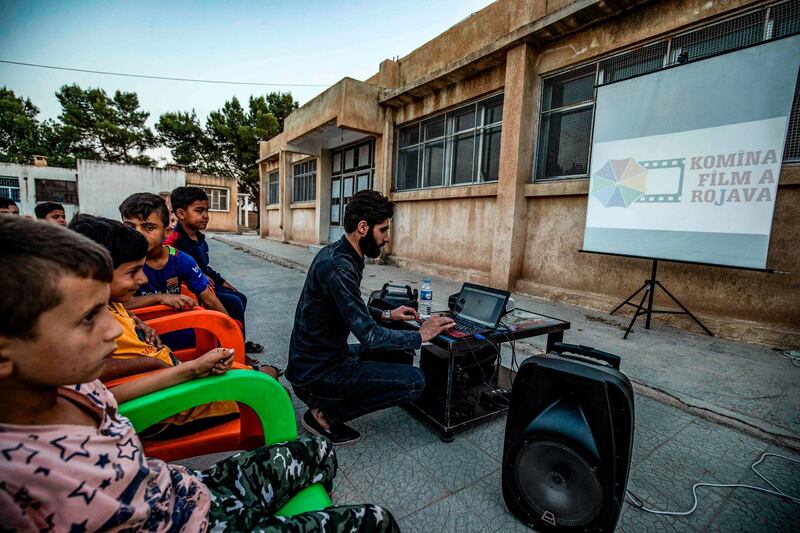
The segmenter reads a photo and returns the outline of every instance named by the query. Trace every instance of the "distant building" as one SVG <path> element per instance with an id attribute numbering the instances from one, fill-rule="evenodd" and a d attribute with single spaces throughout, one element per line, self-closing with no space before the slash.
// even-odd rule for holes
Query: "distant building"
<path id="1" fill-rule="evenodd" d="M 168 201 L 171 191 L 180 186 L 191 185 L 203 188 L 209 196 L 209 209 L 210 213 L 208 231 L 236 231 L 236 208 L 231 206 L 231 201 L 236 195 L 238 186 L 236 180 L 232 178 L 186 172 L 183 168 L 174 166 L 164 169 L 154 167 L 83 160 L 78 160 L 78 173 L 80 185 L 80 211 L 119 220 L 118 205 L 132 193 L 149 192 L 161 195 Z"/>
<path id="2" fill-rule="evenodd" d="M 58 202 L 64 205 L 67 221 L 77 212 L 79 200 L 76 171 L 72 169 L 46 166 L 47 160 L 40 155 L 34 165 L 23 165 L 11 163 L 0 163 L 0 196 L 12 198 L 18 205 L 21 215 L 34 216 L 34 207 L 39 203 L 46 201 Z"/>
<path id="3" fill-rule="evenodd" d="M 606 310 L 625 298 L 647 276 L 649 265 L 644 261 L 581 254 L 597 86 L 800 32 L 800 2 L 796 0 L 761 2 L 745 0 L 573 1 L 497 0 L 400 59 L 382 61 L 376 74 L 363 81 L 345 77 L 286 118 L 283 133 L 260 145 L 261 206 L 260 236 L 300 244 L 333 242 L 342 234 L 343 209 L 354 192 L 367 188 L 386 193 L 397 205 L 390 250 L 392 261 L 411 268 Z M 670 263 L 662 266 L 662 275 L 690 309 L 702 313 L 712 329 L 724 335 L 781 345 L 800 344 L 800 255 L 796 251 L 800 212 L 800 95 L 795 95 L 772 230 L 769 263 L 785 273 L 779 276 Z"/>
<path id="4" fill-rule="evenodd" d="M 205 190 L 209 198 L 209 221 L 208 230 L 213 231 L 233 232 L 237 230 L 237 207 L 236 202 L 238 187 L 237 180 L 233 178 L 195 173 L 186 173 L 186 185 L 196 186 Z"/>

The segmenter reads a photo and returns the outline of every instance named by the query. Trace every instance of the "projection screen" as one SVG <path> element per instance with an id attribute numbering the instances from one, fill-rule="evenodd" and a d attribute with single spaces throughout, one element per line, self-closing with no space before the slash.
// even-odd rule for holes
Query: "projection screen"
<path id="1" fill-rule="evenodd" d="M 767 252 L 788 121 L 800 63 L 800 35 L 599 87 L 597 91 L 590 171 L 590 186 L 583 248 L 588 251 L 697 262 L 748 268 L 766 268 Z"/>

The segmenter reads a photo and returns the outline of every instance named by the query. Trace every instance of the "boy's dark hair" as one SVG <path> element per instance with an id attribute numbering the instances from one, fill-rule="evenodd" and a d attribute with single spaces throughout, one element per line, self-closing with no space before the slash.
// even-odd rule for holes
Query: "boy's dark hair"
<path id="1" fill-rule="evenodd" d="M 89 238 L 107 249 L 111 256 L 114 270 L 124 263 L 140 260 L 146 256 L 148 249 L 148 244 L 145 238 L 138 231 L 115 220 L 84 214 L 77 214 L 70 223 L 69 228 Z"/>
<path id="2" fill-rule="evenodd" d="M 51 212 L 56 210 L 60 210 L 65 211 L 63 205 L 59 203 L 53 202 L 43 202 L 35 206 L 34 211 L 35 215 L 37 219 L 43 219 Z"/>
<path id="3" fill-rule="evenodd" d="M 170 214 L 165 200 L 159 195 L 151 193 L 135 193 L 128 197 L 120 204 L 119 209 L 122 218 L 139 218 L 145 221 L 154 211 L 162 222 L 165 228 L 169 225 L 169 220 Z"/>
<path id="4" fill-rule="evenodd" d="M 10 198 L 0 196 L 0 208 L 6 209 L 11 206 L 17 206 L 16 202 Z"/>
<path id="5" fill-rule="evenodd" d="M 200 201 L 208 201 L 208 197 L 205 191 L 199 187 L 187 186 L 181 186 L 173 190 L 170 196 L 170 202 L 172 207 L 173 213 L 176 213 L 178 209 L 187 209 L 193 202 Z"/>
<path id="6" fill-rule="evenodd" d="M 350 200 L 345 208 L 344 223 L 344 228 L 346 233 L 350 233 L 356 230 L 358 224 L 361 220 L 365 220 L 371 227 L 389 218 L 393 217 L 395 208 L 393 203 L 387 197 L 376 191 L 372 190 L 363 190 L 356 193 Z"/>
<path id="7" fill-rule="evenodd" d="M 0 335 L 9 338 L 34 339 L 34 330 L 41 314 L 59 305 L 67 295 L 58 290 L 58 283 L 66 274 L 110 283 L 113 275 L 112 263 L 108 252 L 100 246 L 83 236 L 69 231 L 58 225 L 46 224 L 22 217 L 0 217 L 0 270 L 3 274 L 0 279 Z"/>

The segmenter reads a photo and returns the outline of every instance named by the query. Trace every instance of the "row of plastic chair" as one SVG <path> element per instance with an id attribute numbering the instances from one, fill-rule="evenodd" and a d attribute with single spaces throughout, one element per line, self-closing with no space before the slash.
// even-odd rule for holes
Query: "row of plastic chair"
<path id="1" fill-rule="evenodd" d="M 160 305 L 132 310 L 135 314 L 147 322 L 159 336 L 179 330 L 195 330 L 195 346 L 173 352 L 180 361 L 188 361 L 218 346 L 234 349 L 234 369 L 222 376 L 212 376 L 184 383 L 137 398 L 120 406 L 121 413 L 128 417 L 139 432 L 171 416 L 196 406 L 216 401 L 236 401 L 240 412 L 239 418 L 184 436 L 162 440 L 142 438 L 146 455 L 169 461 L 213 453 L 237 450 L 250 450 L 259 446 L 294 440 L 298 437 L 294 410 L 286 389 L 276 380 L 245 365 L 245 346 L 240 324 L 225 314 L 197 307 L 188 311 L 177 311 L 167 306 Z M 329 496 L 320 484 L 314 484 L 292 498 L 278 513 L 282 517 L 324 508 L 332 504 Z M 146 374 L 140 374 L 106 382 L 109 387 L 141 377 Z M 194 297 L 184 286 L 183 291 Z"/>

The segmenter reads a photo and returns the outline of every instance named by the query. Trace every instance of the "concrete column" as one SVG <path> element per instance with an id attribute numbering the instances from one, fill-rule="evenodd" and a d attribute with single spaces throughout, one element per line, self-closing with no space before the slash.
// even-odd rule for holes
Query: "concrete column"
<path id="1" fill-rule="evenodd" d="M 257 206 L 259 217 L 259 236 L 264 239 L 268 234 L 268 213 L 267 209 L 268 201 L 268 188 L 267 179 L 266 162 L 261 162 L 259 165 L 259 188 L 260 192 L 259 197 L 259 205 Z M 249 223 L 248 219 L 245 224 Z"/>
<path id="2" fill-rule="evenodd" d="M 496 217 L 491 273 L 491 285 L 495 287 L 510 290 L 521 273 L 525 249 L 527 217 L 527 204 L 524 194 L 525 185 L 530 181 L 533 153 L 533 143 L 536 103 L 534 64 L 535 52 L 526 44 L 520 44 L 507 52 L 498 190 L 496 202 Z"/>
<path id="3" fill-rule="evenodd" d="M 279 183 L 280 191 L 279 195 L 281 237 L 282 241 L 287 242 L 292 239 L 292 211 L 290 207 L 292 202 L 292 189 L 293 183 L 292 176 L 291 153 L 282 149 L 279 153 Z"/>
<path id="4" fill-rule="evenodd" d="M 375 136 L 375 172 L 373 188 L 386 196 L 391 192 L 394 175 L 393 163 L 394 159 L 395 135 L 395 126 L 394 122 L 395 114 L 395 109 L 391 107 L 387 107 L 384 111 L 384 121 L 382 135 Z"/>
<path id="5" fill-rule="evenodd" d="M 392 107 L 386 107 L 384 110 L 384 121 L 382 135 L 376 136 L 375 143 L 375 166 L 374 189 L 388 196 L 392 191 L 394 179 L 395 123 L 395 119 L 396 109 Z M 385 257 L 392 253 L 393 245 L 391 232 L 394 230 L 390 230 L 390 240 L 383 250 L 382 255 Z"/>
<path id="6" fill-rule="evenodd" d="M 326 149 L 322 149 L 321 154 L 317 159 L 316 201 L 316 243 L 321 244 L 328 241 L 330 222 L 331 196 L 331 182 L 332 164 L 331 151 Z"/>

